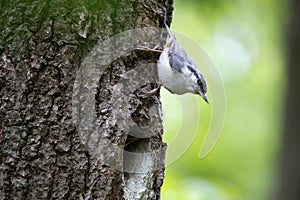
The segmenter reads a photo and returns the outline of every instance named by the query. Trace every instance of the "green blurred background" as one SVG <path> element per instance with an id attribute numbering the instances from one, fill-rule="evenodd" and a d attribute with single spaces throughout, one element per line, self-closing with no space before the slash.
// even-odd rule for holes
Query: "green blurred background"
<path id="1" fill-rule="evenodd" d="M 286 76 L 284 50 L 285 46 L 283 40 L 287 20 L 286 3 L 282 1 L 260 0 L 233 0 L 229 1 L 219 0 L 174 0 L 174 6 L 173 21 L 171 25 L 171 29 L 195 40 L 207 53 L 213 61 L 222 77 L 226 92 L 226 116 L 222 134 L 217 144 L 211 153 L 203 159 L 199 159 L 199 151 L 210 120 L 211 105 L 206 105 L 201 98 L 197 98 L 196 106 L 199 106 L 201 117 L 197 133 L 192 143 L 182 156 L 167 167 L 162 192 L 162 200 L 262 200 L 271 199 L 272 193 L 276 184 L 278 166 L 277 159 L 280 143 L 280 135 L 282 128 L 282 117 Z M 178 98 L 186 98 L 187 105 L 191 94 L 177 97 L 162 89 L 162 96 L 165 128 L 164 141 L 170 144 L 183 124 L 181 112 L 183 111 L 178 102 Z M 189 120 L 189 124 L 184 124 L 186 128 L 185 132 L 193 131 L 195 120 Z M 168 150 L 167 159 L 173 153 Z"/>

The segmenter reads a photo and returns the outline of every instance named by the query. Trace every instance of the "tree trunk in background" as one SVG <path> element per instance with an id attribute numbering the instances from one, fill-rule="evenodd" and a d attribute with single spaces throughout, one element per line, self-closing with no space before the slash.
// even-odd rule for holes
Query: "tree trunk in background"
<path id="1" fill-rule="evenodd" d="M 79 70 L 84 59 L 98 42 L 105 41 L 115 34 L 139 27 L 164 27 L 164 23 L 170 24 L 172 12 L 172 0 L 145 0 L 137 1 L 133 0 L 69 1 L 9 1 L 1 0 L 0 38 L 0 94 L 1 172 L 1 199 L 159 199 L 163 178 L 165 145 L 162 141 L 162 129 L 160 112 L 161 106 L 157 96 L 147 98 L 141 97 L 135 93 L 123 98 L 123 104 L 118 106 L 113 105 L 112 98 L 114 87 L 122 75 L 143 61 L 154 62 L 158 55 L 147 56 L 143 53 L 134 51 L 111 62 L 106 71 L 99 79 L 96 86 L 97 93 L 93 98 L 96 104 L 89 106 L 96 109 L 96 135 L 90 134 L 87 140 L 103 150 L 101 141 L 107 141 L 120 148 L 113 148 L 108 145 L 104 151 L 91 152 L 89 148 L 83 141 L 72 117 L 72 111 L 86 114 L 87 110 L 80 107 L 73 109 L 72 99 L 85 99 L 81 94 L 74 94 L 74 88 L 90 90 L 81 83 L 75 84 L 76 75 Z M 150 131 L 155 132 L 152 136 L 132 142 L 127 138 L 127 130 L 132 131 L 127 123 L 116 123 L 119 115 L 130 117 L 138 125 L 143 125 L 152 121 L 156 122 Z M 123 159 L 124 147 L 134 152 L 157 152 L 149 157 L 142 157 L 138 160 Z M 129 171 L 123 172 L 123 165 L 139 167 L 148 166 L 147 172 L 133 173 Z M 143 86 L 147 89 L 155 88 L 155 84 Z M 114 167 L 107 161 L 113 159 Z M 153 112 L 149 111 L 154 108 Z"/>
<path id="2" fill-rule="evenodd" d="M 285 125 L 282 144 L 281 157 L 280 161 L 281 163 L 280 167 L 279 186 L 275 199 L 280 200 L 298 200 L 300 197 L 300 116 L 300 88 L 299 90 L 300 80 L 299 76 L 300 74 L 300 13 L 300 2 L 297 0 L 291 0 L 290 12 L 291 14 L 291 19 L 288 37 L 288 86 L 285 116 Z"/>

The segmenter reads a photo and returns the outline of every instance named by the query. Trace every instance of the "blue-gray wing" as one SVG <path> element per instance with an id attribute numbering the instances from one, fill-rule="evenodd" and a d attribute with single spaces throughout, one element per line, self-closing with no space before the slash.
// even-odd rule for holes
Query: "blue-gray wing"
<path id="1" fill-rule="evenodd" d="M 174 53 L 170 52 L 169 53 L 169 59 L 170 65 L 172 69 L 173 70 L 177 72 L 182 72 L 182 68 L 184 67 L 185 62 L 186 62 L 184 58 Z"/>

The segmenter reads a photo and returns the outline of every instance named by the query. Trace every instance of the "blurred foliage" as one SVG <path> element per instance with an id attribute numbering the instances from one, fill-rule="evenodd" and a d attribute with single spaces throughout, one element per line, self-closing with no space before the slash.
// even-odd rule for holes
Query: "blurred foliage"
<path id="1" fill-rule="evenodd" d="M 196 135 L 192 143 L 180 158 L 166 168 L 166 175 L 162 191 L 162 200 L 263 200 L 270 199 L 272 195 L 272 190 L 276 183 L 277 169 L 277 156 L 280 139 L 280 133 L 282 126 L 282 106 L 285 94 L 285 63 L 283 39 L 283 33 L 287 19 L 286 5 L 283 1 L 259 0 L 252 0 L 248 1 L 240 0 L 223 1 L 219 0 L 175 0 L 175 5 L 173 21 L 171 29 L 190 37 L 203 47 L 214 62 L 223 79 L 227 97 L 226 118 L 222 134 L 217 144 L 211 153 L 204 159 L 198 159 L 199 150 L 209 123 L 212 105 L 207 105 L 197 96 L 198 105 L 200 110 L 201 116 Z M 179 131 L 190 132 L 196 122 L 191 115 L 188 125 L 183 125 L 182 112 L 181 108 L 176 97 L 163 89 L 162 96 L 165 128 L 164 139 L 168 144 L 173 141 Z M 168 158 L 172 152 L 167 151 Z M 191 93 L 183 96 L 193 96 Z M 184 131 L 181 126 L 187 127 Z"/>

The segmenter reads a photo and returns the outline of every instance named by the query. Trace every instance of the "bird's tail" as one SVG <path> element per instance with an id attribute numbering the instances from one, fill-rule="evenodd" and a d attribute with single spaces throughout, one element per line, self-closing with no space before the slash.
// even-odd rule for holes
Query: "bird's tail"
<path id="1" fill-rule="evenodd" d="M 187 55 L 185 51 L 176 40 L 175 36 L 172 33 L 169 27 L 165 24 L 166 29 L 168 34 L 168 40 L 166 46 L 167 47 L 171 50 L 170 51 L 184 58 L 187 58 Z"/>
<path id="2" fill-rule="evenodd" d="M 168 38 L 167 47 L 171 47 L 174 42 L 176 41 L 175 37 L 172 33 L 169 27 L 167 27 L 169 26 L 165 24 L 166 29 L 168 34 Z"/>

